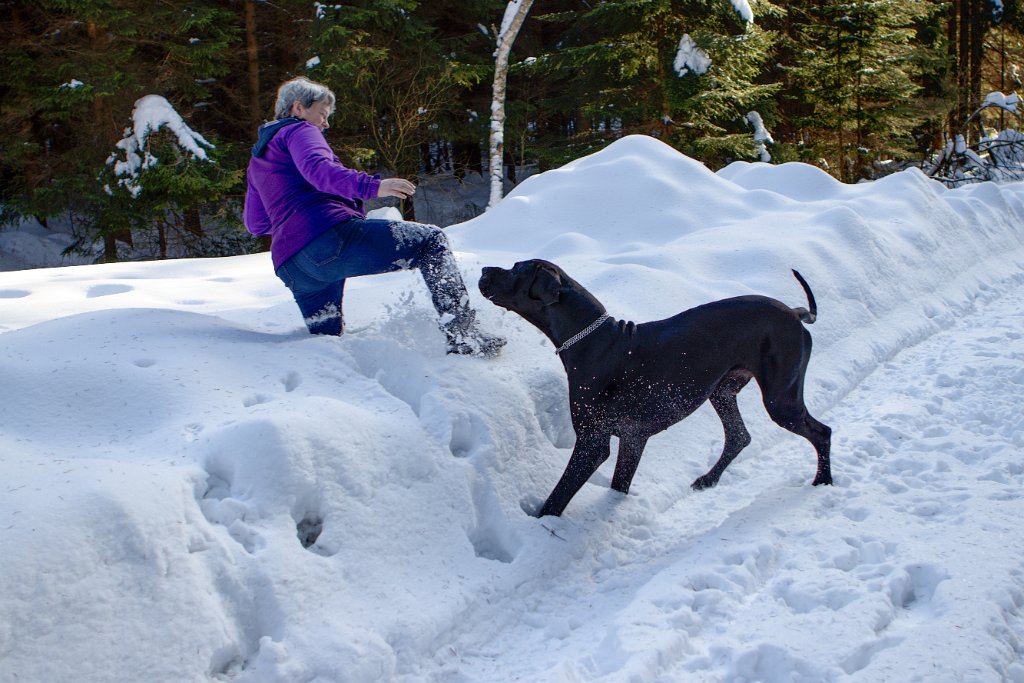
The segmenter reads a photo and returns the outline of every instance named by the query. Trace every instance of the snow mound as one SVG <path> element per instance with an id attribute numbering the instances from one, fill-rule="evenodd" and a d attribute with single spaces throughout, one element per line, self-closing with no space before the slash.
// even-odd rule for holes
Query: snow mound
<path id="1" fill-rule="evenodd" d="M 0 585 L 0 680 L 398 681 L 761 680 L 925 679 L 938 663 L 953 678 L 1013 679 L 1024 674 L 1015 654 L 1024 629 L 1016 529 L 1021 515 L 1021 312 L 1015 304 L 1024 285 L 1024 185 L 981 184 L 950 191 L 911 171 L 858 186 L 842 186 L 808 165 L 734 164 L 717 174 L 655 140 L 634 135 L 562 168 L 532 177 L 486 215 L 448 229 L 483 324 L 510 340 L 497 360 L 447 357 L 418 273 L 355 278 L 346 289 L 346 337 L 310 337 L 267 256 L 70 267 L 0 274 L 0 382 L 8 399 L 0 403 Z M 768 423 L 754 387 L 739 396 L 754 441 L 712 491 L 693 493 L 688 486 L 720 454 L 721 426 L 707 407 L 651 440 L 629 496 L 611 493 L 609 460 L 558 519 L 529 517 L 558 479 L 573 443 L 564 373 L 549 341 L 526 322 L 487 303 L 474 288 L 480 268 L 535 257 L 554 259 L 621 318 L 649 321 L 716 298 L 755 292 L 806 305 L 791 267 L 805 275 L 819 302 L 806 395 L 811 412 L 834 427 L 834 487 L 811 489 L 815 455 L 805 442 Z M 966 537 L 987 562 L 961 552 Z"/>

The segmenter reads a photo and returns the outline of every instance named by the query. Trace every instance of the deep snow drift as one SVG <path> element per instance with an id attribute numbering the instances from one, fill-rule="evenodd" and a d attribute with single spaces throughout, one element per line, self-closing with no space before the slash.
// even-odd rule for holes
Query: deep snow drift
<path id="1" fill-rule="evenodd" d="M 272 273 L 268 256 L 0 272 L 0 680 L 37 681 L 615 681 L 813 681 L 1024 680 L 1022 481 L 1024 185 L 980 184 L 950 192 L 914 170 L 847 187 L 808 165 L 735 164 L 716 174 L 649 137 L 629 137 L 592 156 L 527 180 L 489 213 L 448 230 L 484 324 L 511 339 L 498 360 L 447 357 L 418 273 L 353 280 L 345 295 L 350 334 L 340 339 L 308 337 L 288 293 Z M 609 491 L 610 460 L 556 520 L 524 514 L 546 496 L 562 471 L 573 443 L 563 372 L 549 342 L 525 321 L 489 305 L 474 288 L 480 268 L 533 257 L 555 260 L 603 301 L 615 317 L 645 322 L 727 295 L 758 293 L 805 305 L 790 267 L 806 276 L 819 302 L 806 399 L 812 413 L 833 427 L 833 487 L 811 487 L 816 458 L 809 444 L 768 422 L 753 385 L 739 396 L 753 441 L 711 491 L 688 488 L 720 454 L 722 429 L 708 406 L 650 441 L 628 497 Z"/>

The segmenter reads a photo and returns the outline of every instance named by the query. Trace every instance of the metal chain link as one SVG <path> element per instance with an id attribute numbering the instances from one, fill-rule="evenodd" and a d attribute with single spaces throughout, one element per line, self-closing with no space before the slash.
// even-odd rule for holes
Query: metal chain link
<path id="1" fill-rule="evenodd" d="M 572 337 L 555 350 L 556 356 L 591 333 L 611 316 L 607 313 L 605 313 L 584 329 Z"/>

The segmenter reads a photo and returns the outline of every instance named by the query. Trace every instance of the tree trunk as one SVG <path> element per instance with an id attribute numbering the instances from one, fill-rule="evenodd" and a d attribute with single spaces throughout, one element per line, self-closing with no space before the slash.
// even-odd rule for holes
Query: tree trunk
<path id="1" fill-rule="evenodd" d="M 159 258 L 163 260 L 167 259 L 168 248 L 168 244 L 166 232 L 166 226 L 164 221 L 157 221 L 158 243 L 158 248 Z"/>
<path id="2" fill-rule="evenodd" d="M 952 0 L 951 7 L 951 14 L 947 22 L 947 54 L 953 70 L 954 81 L 959 82 L 958 45 L 958 28 L 961 0 Z M 952 140 L 959 132 L 959 127 L 962 121 L 960 117 L 959 90 L 958 89 L 956 102 L 948 115 L 947 126 Z"/>
<path id="3" fill-rule="evenodd" d="M 1005 28 L 1000 28 L 1000 49 L 999 49 L 1000 63 L 999 67 L 1000 77 L 999 91 L 1004 93 L 1007 91 L 1005 79 L 1006 71 L 1006 61 Z M 999 130 L 1002 131 L 1006 129 L 1005 120 L 1006 109 L 1000 108 L 999 115 Z"/>
<path id="4" fill-rule="evenodd" d="M 203 237 L 203 231 L 200 210 L 195 207 L 188 207 L 184 213 L 184 227 L 187 232 L 197 237 Z"/>
<path id="5" fill-rule="evenodd" d="M 970 87 L 969 94 L 969 115 L 981 106 L 982 98 L 981 88 L 982 82 L 982 73 L 984 53 L 984 41 L 986 30 L 986 11 L 992 11 L 988 7 L 988 3 L 981 0 L 969 0 L 973 6 L 971 20 L 971 43 L 970 47 L 971 65 L 969 80 Z M 979 130 L 982 123 L 979 118 Z"/>
<path id="6" fill-rule="evenodd" d="M 973 0 L 960 0 L 957 71 L 957 99 L 958 103 L 957 120 L 961 123 L 965 121 L 970 114 L 969 94 L 971 61 L 971 29 L 972 23 L 971 19 Z M 967 138 L 969 131 L 964 130 L 960 132 L 965 136 L 965 141 L 969 142 Z"/>
<path id="7" fill-rule="evenodd" d="M 668 143 L 672 130 L 671 107 L 669 101 L 667 85 L 672 79 L 669 68 L 670 61 L 660 52 L 666 41 L 666 33 L 664 17 L 658 17 L 656 32 L 656 43 L 658 50 L 658 58 L 661 69 L 658 86 L 661 94 L 660 111 L 660 132 L 662 141 Z"/>
<path id="8" fill-rule="evenodd" d="M 399 208 L 402 214 L 403 220 L 411 222 L 416 222 L 416 216 L 413 198 L 400 200 Z"/>
<path id="9" fill-rule="evenodd" d="M 111 234 L 103 234 L 104 246 L 104 254 L 103 261 L 109 263 L 115 262 L 118 260 L 117 255 L 117 246 L 115 237 Z"/>
<path id="10" fill-rule="evenodd" d="M 510 12 L 515 12 L 506 28 L 503 23 L 504 31 L 499 33 L 497 48 L 495 55 L 495 73 L 491 111 L 489 169 L 490 181 L 490 196 L 487 208 L 495 206 L 503 197 L 503 179 L 505 99 L 508 63 L 512 45 L 534 0 L 511 0 L 506 9 L 506 18 Z"/>
<path id="11" fill-rule="evenodd" d="M 114 119 L 107 96 L 100 95 L 95 97 L 92 102 L 93 119 L 92 123 L 94 135 L 103 140 L 110 140 L 111 146 L 116 137 L 117 128 L 114 123 Z M 130 229 L 120 230 L 109 230 L 103 225 L 104 235 L 104 260 L 109 263 L 118 261 L 117 246 L 117 240 L 132 245 L 132 238 Z M 106 32 L 93 21 L 87 21 L 86 30 L 90 43 L 90 49 L 96 54 L 102 54 L 109 48 L 109 39 Z"/>
<path id="12" fill-rule="evenodd" d="M 258 128 L 263 119 L 260 109 L 260 89 L 258 49 L 256 31 L 255 8 L 254 0 L 245 0 L 244 6 L 245 10 L 245 22 L 248 92 L 248 102 L 250 127 L 253 132 Z"/>

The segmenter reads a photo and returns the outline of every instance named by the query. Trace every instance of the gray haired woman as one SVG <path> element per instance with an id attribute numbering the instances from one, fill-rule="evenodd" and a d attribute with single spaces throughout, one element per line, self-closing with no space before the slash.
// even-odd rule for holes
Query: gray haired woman
<path id="1" fill-rule="evenodd" d="M 275 120 L 261 126 L 248 167 L 244 220 L 249 233 L 272 236 L 271 257 L 275 272 L 291 291 L 311 334 L 341 335 L 344 330 L 342 303 L 346 278 L 418 268 L 428 288 L 446 338 L 448 353 L 493 356 L 499 352 L 506 340 L 480 331 L 463 281 L 444 233 L 438 227 L 417 223 L 366 218 L 363 200 L 379 197 L 411 198 L 416 186 L 401 178 L 384 179 L 344 167 L 322 135 L 334 110 L 335 96 L 327 86 L 300 77 L 288 81 L 279 87 L 275 108 Z"/>

